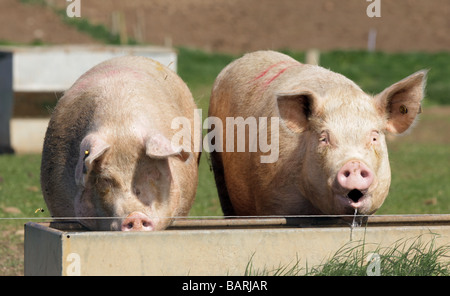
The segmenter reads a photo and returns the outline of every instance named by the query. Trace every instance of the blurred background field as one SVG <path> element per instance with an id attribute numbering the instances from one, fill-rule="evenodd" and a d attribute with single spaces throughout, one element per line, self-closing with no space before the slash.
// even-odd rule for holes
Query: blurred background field
<path id="1" fill-rule="evenodd" d="M 389 196 L 377 214 L 435 214 L 450 213 L 450 36 L 450 2 L 443 0 L 420 1 L 416 0 L 382 1 L 382 18 L 368 18 L 366 14 L 367 1 L 349 0 L 344 4 L 340 1 L 269 1 L 208 1 L 188 0 L 178 1 L 136 0 L 124 2 L 111 0 L 97 1 L 81 1 L 81 18 L 69 18 L 64 14 L 68 2 L 61 0 L 5 0 L 0 3 L 0 43 L 18 45 L 85 44 L 150 44 L 174 46 L 178 53 L 178 73 L 189 86 L 199 107 L 203 109 L 203 120 L 207 117 L 208 104 L 212 83 L 222 68 L 245 52 L 260 49 L 280 50 L 304 63 L 307 49 L 316 48 L 320 51 L 320 65 L 347 76 L 368 92 L 373 94 L 420 69 L 430 69 L 422 114 L 417 125 L 409 134 L 389 140 L 392 182 Z M 42 195 L 39 182 L 40 154 L 25 155 L 0 155 L 0 275 L 23 274 L 23 226 L 30 218 L 49 217 Z M 222 216 L 207 153 L 203 153 L 200 165 L 199 185 L 196 199 L 191 216 Z M 57 100 L 57 93 L 41 98 L 19 98 L 14 110 L 14 117 L 49 116 Z M 376 51 L 367 51 L 367 39 L 369 30 L 377 30 Z"/>

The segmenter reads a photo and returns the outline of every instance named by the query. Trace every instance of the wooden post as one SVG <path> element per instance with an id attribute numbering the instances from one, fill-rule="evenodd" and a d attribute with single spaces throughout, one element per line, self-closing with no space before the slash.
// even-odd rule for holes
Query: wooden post
<path id="1" fill-rule="evenodd" d="M 134 27 L 134 36 L 135 40 L 139 43 L 144 43 L 145 41 L 145 15 L 143 11 L 141 10 L 140 10 L 136 12 L 136 23 Z"/>
<path id="2" fill-rule="evenodd" d="M 112 23 L 111 32 L 114 36 L 115 35 L 119 34 L 120 44 L 128 44 L 128 37 L 127 33 L 126 24 L 125 14 L 121 11 L 115 11 L 111 13 Z"/>
<path id="3" fill-rule="evenodd" d="M 126 25 L 126 18 L 124 13 L 122 12 L 120 12 L 120 23 L 119 21 L 120 27 L 120 44 L 128 44 L 128 37 Z"/>
<path id="4" fill-rule="evenodd" d="M 318 65 L 319 65 L 320 61 L 320 51 L 317 49 L 311 49 L 306 52 L 306 57 L 305 59 L 307 64 Z"/>
<path id="5" fill-rule="evenodd" d="M 369 30 L 368 37 L 368 51 L 370 52 L 374 52 L 376 49 L 376 42 L 377 30 L 373 28 Z"/>

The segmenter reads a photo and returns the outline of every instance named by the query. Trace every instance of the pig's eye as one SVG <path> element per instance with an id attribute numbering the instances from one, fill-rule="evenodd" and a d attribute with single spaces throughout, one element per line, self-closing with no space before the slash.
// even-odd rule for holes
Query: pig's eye
<path id="1" fill-rule="evenodd" d="M 141 194 L 140 188 L 139 190 L 137 187 L 134 187 L 133 190 L 134 194 L 138 196 Z"/>
<path id="2" fill-rule="evenodd" d="M 371 143 L 374 144 L 378 144 L 379 140 L 379 132 L 377 131 L 373 131 L 371 134 Z"/>
<path id="3" fill-rule="evenodd" d="M 327 132 L 322 132 L 319 138 L 319 144 L 322 145 L 328 145 L 329 143 L 329 137 Z"/>

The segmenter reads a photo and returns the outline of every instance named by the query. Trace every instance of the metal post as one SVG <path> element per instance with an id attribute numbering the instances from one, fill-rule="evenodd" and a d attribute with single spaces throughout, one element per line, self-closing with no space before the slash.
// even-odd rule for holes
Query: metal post
<path id="1" fill-rule="evenodd" d="M 10 133 L 10 120 L 12 115 L 13 107 L 13 53 L 9 52 L 0 52 L 0 154 L 6 153 L 11 154 L 15 152 L 11 146 Z"/>

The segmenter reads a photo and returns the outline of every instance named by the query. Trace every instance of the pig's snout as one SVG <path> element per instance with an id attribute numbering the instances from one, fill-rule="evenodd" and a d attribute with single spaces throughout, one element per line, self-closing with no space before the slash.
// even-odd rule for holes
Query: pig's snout
<path id="1" fill-rule="evenodd" d="M 149 231 L 153 230 L 153 224 L 149 217 L 146 215 L 140 212 L 133 212 L 127 216 L 123 221 L 121 226 L 121 230 L 124 231 Z"/>
<path id="2" fill-rule="evenodd" d="M 339 171 L 337 175 L 337 182 L 343 189 L 350 190 L 348 195 L 353 201 L 357 202 L 359 198 L 363 196 L 362 191 L 366 191 L 374 181 L 374 174 L 362 161 L 353 160 L 346 163 Z"/>

